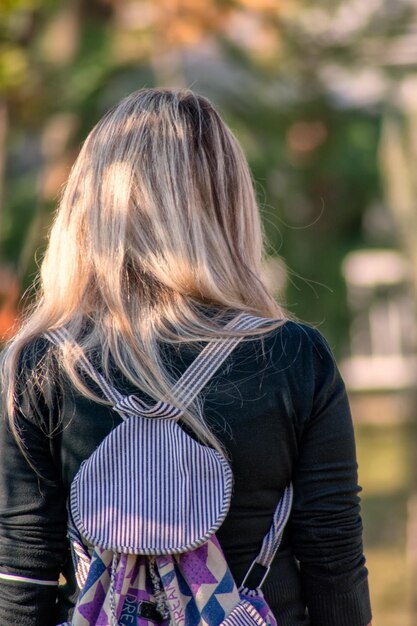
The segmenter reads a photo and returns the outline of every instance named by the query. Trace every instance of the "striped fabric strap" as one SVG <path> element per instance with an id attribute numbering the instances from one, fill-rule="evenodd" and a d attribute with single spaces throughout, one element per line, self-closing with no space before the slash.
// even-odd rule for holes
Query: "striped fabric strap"
<path id="1" fill-rule="evenodd" d="M 174 395 L 179 398 L 184 405 L 188 405 L 200 392 L 226 358 L 243 339 L 242 335 L 241 337 L 234 337 L 221 341 L 216 341 L 208 343 L 181 377 L 175 385 L 173 389 Z M 226 328 L 236 330 L 249 330 L 254 329 L 271 322 L 271 320 L 245 315 L 243 315 L 227 324 Z"/>
<path id="2" fill-rule="evenodd" d="M 86 547 L 83 542 L 81 535 L 74 522 L 71 510 L 71 506 L 68 506 L 68 523 L 67 527 L 68 537 L 70 541 L 70 545 L 72 560 L 74 566 L 75 576 L 79 589 L 82 589 L 86 581 L 90 567 L 91 562 L 91 558 Z"/>
<path id="3" fill-rule="evenodd" d="M 291 512 L 293 497 L 293 487 L 291 483 L 285 489 L 276 509 L 274 515 L 272 524 L 269 531 L 263 540 L 262 546 L 258 555 L 252 563 L 241 585 L 241 589 L 245 589 L 247 580 L 249 579 L 251 572 L 257 564 L 262 566 L 265 570 L 260 581 L 256 586 L 257 590 L 261 588 L 269 572 L 271 565 L 280 545 L 286 525 L 290 516 Z"/>
<path id="4" fill-rule="evenodd" d="M 124 397 L 120 392 L 107 382 L 105 378 L 96 370 L 85 356 L 83 352 L 67 329 L 61 328 L 56 330 L 46 332 L 44 336 L 55 345 L 58 347 L 62 347 L 67 343 L 71 345 L 72 349 L 76 350 L 80 362 L 84 370 L 94 381 L 103 392 L 106 398 L 113 403 L 116 404 L 121 401 Z"/>
<path id="5" fill-rule="evenodd" d="M 222 341 L 212 341 L 207 344 L 177 382 L 172 389 L 173 394 L 183 406 L 188 406 L 194 399 L 237 345 L 242 341 L 243 336 L 229 338 Z M 149 405 L 135 395 L 124 396 L 107 381 L 92 365 L 79 348 L 79 360 L 84 370 L 95 382 L 101 389 L 107 399 L 113 403 L 114 407 L 121 415 L 125 419 L 130 416 L 138 414 L 145 417 L 165 417 L 178 418 L 183 413 L 181 409 L 161 400 L 153 405 Z M 225 326 L 227 328 L 237 330 L 251 330 L 271 322 L 268 318 L 260 318 L 247 315 L 242 315 Z M 64 328 L 46 333 L 46 337 L 56 345 L 60 346 L 68 342 L 76 349 L 78 349 L 70 333 Z"/>
<path id="6" fill-rule="evenodd" d="M 264 538 L 260 552 L 255 560 L 260 564 L 267 568 L 269 568 L 277 552 L 281 542 L 285 527 L 290 516 L 293 498 L 293 488 L 291 483 L 285 490 L 275 511 L 272 524 L 268 533 Z"/>
<path id="7" fill-rule="evenodd" d="M 255 624 L 258 626 L 266 626 L 266 622 L 255 607 L 249 602 L 245 600 L 241 600 L 226 618 L 225 620 L 221 622 L 220 626 L 254 626 Z"/>

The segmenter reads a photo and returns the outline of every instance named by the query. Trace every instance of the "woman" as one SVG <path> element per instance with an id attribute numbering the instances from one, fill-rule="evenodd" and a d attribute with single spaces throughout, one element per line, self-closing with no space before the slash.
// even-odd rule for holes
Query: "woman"
<path id="1" fill-rule="evenodd" d="M 234 476 L 234 491 L 230 510 L 217 535 L 238 585 L 259 548 L 283 489 L 292 480 L 295 497 L 289 524 L 263 590 L 280 626 L 367 626 L 371 618 L 365 561 L 363 556 L 354 439 L 346 392 L 330 350 L 318 330 L 290 321 L 268 292 L 261 278 L 262 236 L 259 214 L 248 166 L 236 140 L 207 99 L 186 90 L 144 89 L 132 94 L 108 112 L 89 135 L 72 170 L 58 210 L 41 271 L 41 285 L 37 303 L 6 350 L 3 361 L 3 416 L 1 425 L 0 520 L 0 623 L 5 626 L 52 626 L 69 618 L 77 593 L 66 537 L 68 488 L 79 467 L 121 419 L 77 367 L 75 352 L 60 350 L 45 338 L 45 332 L 65 326 L 94 364 L 117 389 L 150 399 L 172 398 L 171 387 L 207 341 L 240 334 L 224 326 L 240 312 L 270 319 L 269 325 L 241 332 L 246 336 L 209 383 L 204 394 L 204 420 L 200 402 L 194 402 L 182 416 L 183 427 L 201 441 L 229 456 Z M 67 584 L 56 586 L 62 572 Z"/>

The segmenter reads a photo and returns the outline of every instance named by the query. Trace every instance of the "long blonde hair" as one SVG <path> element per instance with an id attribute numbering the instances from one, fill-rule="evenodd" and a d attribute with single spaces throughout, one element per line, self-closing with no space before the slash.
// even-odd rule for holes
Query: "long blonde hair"
<path id="1" fill-rule="evenodd" d="M 90 132 L 71 171 L 58 208 L 40 275 L 40 287 L 37 299 L 18 333 L 7 347 L 3 361 L 3 378 L 10 422 L 16 434 L 14 414 L 16 381 L 19 359 L 25 347 L 48 330 L 65 326 L 88 355 L 99 349 L 104 373 L 111 379 L 111 361 L 126 378 L 149 396 L 175 402 L 170 393 L 173 381 L 161 358 L 159 343 L 202 342 L 239 334 L 224 328 L 226 322 L 241 312 L 271 318 L 269 330 L 283 323 L 284 313 L 267 290 L 262 279 L 263 234 L 252 181 L 246 160 L 236 139 L 207 99 L 189 90 L 161 89 L 143 89 L 131 94 L 109 111 Z M 51 346 L 64 372 L 83 395 L 102 402 L 85 384 L 77 367 L 77 357 L 70 346 L 57 356 L 57 349 Z M 200 408 L 194 404 L 186 410 L 183 419 L 204 442 L 219 448 L 217 439 L 204 422 Z M 32 374 L 47 380 L 51 374 L 47 366 Z M 247 338 L 266 333 L 264 329 L 242 332 Z"/>

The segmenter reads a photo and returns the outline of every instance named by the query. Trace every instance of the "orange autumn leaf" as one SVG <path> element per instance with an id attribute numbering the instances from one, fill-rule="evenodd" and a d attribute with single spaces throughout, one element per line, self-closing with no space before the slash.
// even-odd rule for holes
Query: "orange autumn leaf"
<path id="1" fill-rule="evenodd" d="M 15 304 L 6 302 L 0 310 L 0 341 L 7 340 L 13 336 L 17 330 L 19 325 L 19 313 Z"/>

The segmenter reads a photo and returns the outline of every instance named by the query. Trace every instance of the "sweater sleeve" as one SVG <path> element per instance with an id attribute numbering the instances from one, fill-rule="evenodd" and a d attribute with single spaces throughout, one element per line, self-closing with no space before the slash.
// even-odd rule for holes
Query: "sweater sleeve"
<path id="1" fill-rule="evenodd" d="M 3 405 L 0 416 L 0 626 L 54 626 L 57 622 L 58 579 L 67 553 L 66 528 L 66 493 L 61 481 L 53 451 L 56 435 L 49 429 L 58 416 L 50 414 L 52 409 L 39 394 L 36 411 L 27 400 L 30 394 L 25 394 L 25 388 L 28 384 L 21 375 L 19 394 L 20 399 L 16 411 L 16 421 L 24 453 L 10 429 Z"/>
<path id="2" fill-rule="evenodd" d="M 318 331 L 310 331 L 312 340 L 309 359 L 314 371 L 311 408 L 301 436 L 298 461 L 293 479 L 294 489 L 294 501 L 291 526 L 294 554 L 299 562 L 302 584 L 312 626 L 367 626 L 371 619 L 371 613 L 366 569 L 362 543 L 362 528 L 354 433 L 348 400 L 344 384 L 328 345 Z"/>

